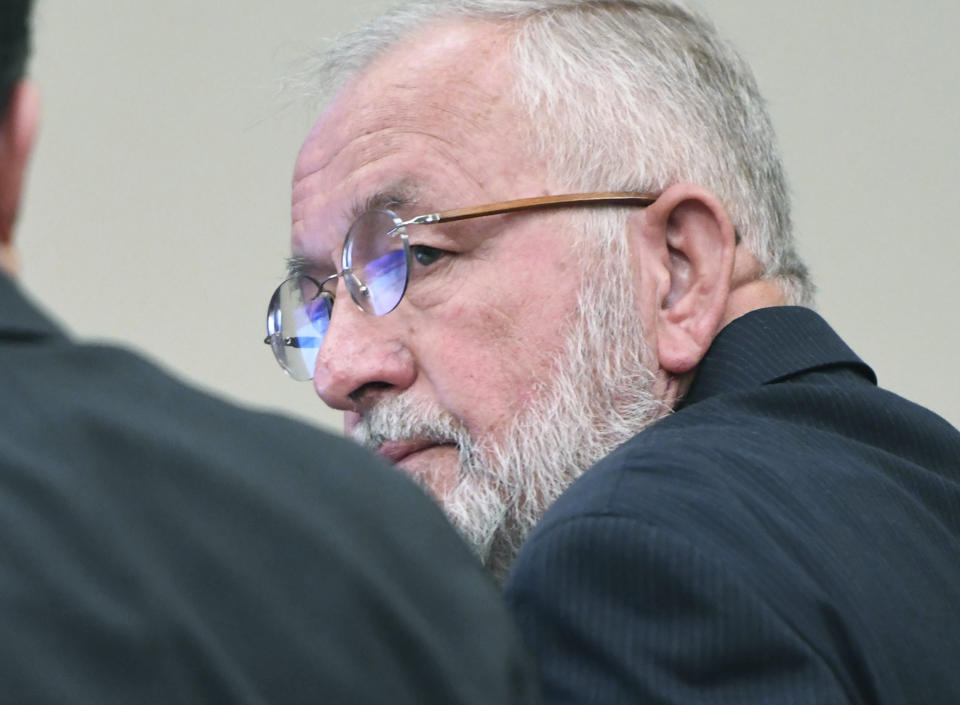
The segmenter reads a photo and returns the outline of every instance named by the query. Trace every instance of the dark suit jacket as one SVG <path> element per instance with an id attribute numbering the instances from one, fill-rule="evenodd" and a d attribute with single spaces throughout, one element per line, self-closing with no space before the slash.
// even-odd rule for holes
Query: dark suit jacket
<path id="1" fill-rule="evenodd" d="M 941 418 L 876 386 L 873 374 L 816 314 L 804 308 L 757 310 L 726 326 L 713 343 L 682 406 L 593 467 L 556 502 L 520 553 L 507 587 L 509 600 L 541 669 L 547 703 L 666 703 L 955 705 L 960 702 L 960 434 Z"/>
<path id="2" fill-rule="evenodd" d="M 17 704 L 206 703 L 472 703 L 531 702 L 533 678 L 499 591 L 432 502 L 410 482 L 349 443 L 281 417 L 242 410 L 185 386 L 140 358 L 117 348 L 72 343 L 24 299 L 8 279 L 0 274 L 0 702 Z"/>

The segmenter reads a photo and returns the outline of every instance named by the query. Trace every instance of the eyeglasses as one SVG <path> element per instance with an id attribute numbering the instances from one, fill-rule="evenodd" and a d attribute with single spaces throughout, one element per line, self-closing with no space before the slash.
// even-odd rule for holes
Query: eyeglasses
<path id="1" fill-rule="evenodd" d="M 335 295 L 323 288 L 342 277 L 352 299 L 361 310 L 379 317 L 389 313 L 400 303 L 407 288 L 412 256 L 406 228 L 415 225 L 428 225 L 535 209 L 602 205 L 649 206 L 658 197 L 647 193 L 625 192 L 597 192 L 520 199 L 486 205 L 427 214 L 404 220 L 391 210 L 382 209 L 367 211 L 353 223 L 346 235 L 341 258 L 341 271 L 319 280 L 304 273 L 288 278 L 274 291 L 268 307 L 266 344 L 270 344 L 279 365 L 293 378 L 302 382 L 312 379 L 318 352 L 330 323 Z"/>

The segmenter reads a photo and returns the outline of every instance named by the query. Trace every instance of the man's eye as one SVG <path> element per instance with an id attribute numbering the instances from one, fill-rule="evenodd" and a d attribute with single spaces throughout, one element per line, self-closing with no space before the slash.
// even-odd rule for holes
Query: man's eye
<path id="1" fill-rule="evenodd" d="M 442 256 L 447 252 L 438 248 L 421 245 L 414 245 L 410 247 L 413 258 L 422 266 L 428 266 L 433 264 Z"/>

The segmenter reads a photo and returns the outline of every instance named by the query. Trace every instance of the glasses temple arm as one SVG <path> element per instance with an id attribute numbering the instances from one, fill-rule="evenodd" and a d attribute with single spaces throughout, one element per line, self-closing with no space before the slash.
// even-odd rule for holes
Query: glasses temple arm
<path id="1" fill-rule="evenodd" d="M 595 192 L 584 194 L 548 196 L 507 201 L 482 206 L 457 209 L 428 214 L 411 219 L 403 224 L 427 224 L 441 222 L 449 222 L 481 216 L 502 214 L 538 208 L 550 207 L 579 206 L 595 204 L 616 204 L 650 206 L 657 198 L 655 194 L 624 192 Z"/>

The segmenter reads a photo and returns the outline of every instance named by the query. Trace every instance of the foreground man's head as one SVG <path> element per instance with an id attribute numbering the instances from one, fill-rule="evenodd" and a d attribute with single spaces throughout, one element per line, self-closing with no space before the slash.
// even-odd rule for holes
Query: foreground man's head
<path id="1" fill-rule="evenodd" d="M 274 343 L 330 406 L 345 411 L 346 432 L 400 466 L 427 487 L 496 573 L 504 574 L 529 528 L 563 489 L 587 467 L 671 409 L 684 393 L 713 337 L 726 322 L 756 307 L 810 301 L 811 287 L 793 246 L 785 183 L 771 128 L 750 72 L 704 21 L 671 3 L 506 1 L 411 3 L 333 47 L 318 79 L 333 96 L 298 157 L 294 179 L 291 279 L 277 294 Z M 428 224 L 396 225 L 427 214 L 521 199 L 596 192 L 650 194 L 656 198 L 545 206 Z M 299 316 L 293 336 L 288 322 Z"/>

